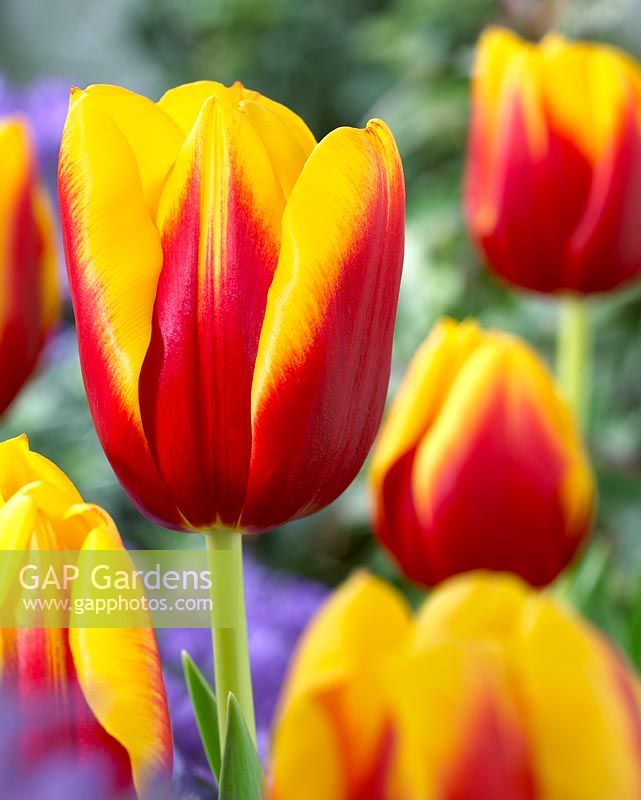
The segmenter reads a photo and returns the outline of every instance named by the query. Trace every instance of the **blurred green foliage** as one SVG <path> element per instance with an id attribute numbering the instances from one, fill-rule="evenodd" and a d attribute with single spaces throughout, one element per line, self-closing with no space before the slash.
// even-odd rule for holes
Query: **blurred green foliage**
<path id="1" fill-rule="evenodd" d="M 537 0 L 352 0 L 315 0 L 311 2 L 240 0 L 115 0 L 109 4 L 68 0 L 47 4 L 33 0 L 5 0 L 0 7 L 0 70 L 22 80 L 43 72 L 57 74 L 80 86 L 95 81 L 118 82 L 157 96 L 171 85 L 196 79 L 239 80 L 291 106 L 306 119 L 318 137 L 341 124 L 360 124 L 372 115 L 386 119 L 397 136 L 406 171 L 408 210 L 407 252 L 396 337 L 392 393 L 414 349 L 440 315 L 477 316 L 485 323 L 522 334 L 552 362 L 557 308 L 554 302 L 509 292 L 482 270 L 465 236 L 460 201 L 468 112 L 468 79 L 475 40 L 485 25 L 500 22 L 536 38 L 553 24 L 574 35 L 612 41 L 639 55 L 641 48 L 641 17 L 637 0 Z M 641 294 L 638 289 L 593 304 L 597 345 L 590 442 L 602 489 L 596 541 L 577 570 L 560 589 L 627 648 L 637 664 L 641 662 Z M 55 344 L 50 360 L 1 425 L 3 437 L 27 429 L 36 448 L 54 458 L 80 486 L 85 495 L 110 509 L 129 542 L 144 545 L 195 543 L 195 538 L 168 535 L 144 521 L 122 494 L 98 446 L 86 408 L 73 340 Z M 398 581 L 398 574 L 370 538 L 366 480 L 362 476 L 343 498 L 321 514 L 250 543 L 265 561 L 336 583 L 356 564 L 364 564 Z"/>

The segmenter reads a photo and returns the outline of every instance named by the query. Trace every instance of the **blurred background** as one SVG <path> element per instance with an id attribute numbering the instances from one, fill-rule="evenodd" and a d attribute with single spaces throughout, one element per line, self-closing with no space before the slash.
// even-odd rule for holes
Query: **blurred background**
<path id="1" fill-rule="evenodd" d="M 379 0 L 270 0 L 109 0 L 0 0 L 0 113 L 20 109 L 33 120 L 43 169 L 54 193 L 58 143 L 70 84 L 117 83 L 156 98 L 176 84 L 207 77 L 228 83 L 236 79 L 294 108 L 319 137 L 338 125 L 360 125 L 373 115 L 386 119 L 397 137 L 406 170 L 408 213 L 407 253 L 398 319 L 391 394 L 413 352 L 439 315 L 477 316 L 485 324 L 522 334 L 552 363 L 557 308 L 553 302 L 507 291 L 481 267 L 466 238 L 461 212 L 461 186 L 468 117 L 469 72 L 476 38 L 486 25 L 500 22 L 536 39 L 553 25 L 569 35 L 611 42 L 641 56 L 641 0 Z M 637 289 L 594 304 L 597 345 L 590 442 L 601 485 L 598 531 L 570 590 L 575 602 L 641 663 L 641 336 L 641 292 Z M 23 393 L 0 426 L 2 438 L 28 431 L 33 447 L 55 459 L 90 500 L 103 504 L 113 515 L 130 547 L 200 546 L 199 538 L 175 535 L 156 529 L 134 510 L 121 491 L 97 443 L 85 401 L 78 365 L 70 306 L 67 301 L 64 324 L 51 345 L 37 377 Z M 248 542 L 257 563 L 334 586 L 358 563 L 400 582 L 395 568 L 373 542 L 369 531 L 367 485 L 362 476 L 341 499 L 320 515 Z"/>

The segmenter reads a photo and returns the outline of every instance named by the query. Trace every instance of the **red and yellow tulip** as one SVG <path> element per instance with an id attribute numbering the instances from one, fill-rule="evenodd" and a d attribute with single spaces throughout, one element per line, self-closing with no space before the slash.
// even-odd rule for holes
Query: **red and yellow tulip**
<path id="1" fill-rule="evenodd" d="M 384 584 L 364 573 L 359 573 L 332 596 L 305 633 L 294 660 L 280 703 L 281 707 L 274 740 L 269 800 L 343 800 L 384 798 L 381 788 L 386 781 L 392 745 L 391 716 L 384 689 L 390 659 L 407 647 L 412 630 L 411 610 L 403 598 Z"/>
<path id="2" fill-rule="evenodd" d="M 641 275 L 641 239 L 638 235 L 637 210 L 641 205 L 641 69 L 632 59 L 614 48 L 581 42 L 568 42 L 556 33 L 547 35 L 538 45 L 530 45 L 504 29 L 490 29 L 480 40 L 473 79 L 472 116 L 465 203 L 469 228 L 492 270 L 509 282 L 534 291 L 591 293 L 610 290 Z"/>
<path id="3" fill-rule="evenodd" d="M 0 383 L 0 415 L 6 410 L 35 368 L 46 338 L 58 316 L 59 301 L 52 217 L 47 196 L 39 180 L 34 146 L 26 122 L 17 117 L 0 118 L 0 272 L 0 368 L 2 372 Z"/>
<path id="4" fill-rule="evenodd" d="M 411 579 L 430 586 L 456 573 L 477 569 L 512 571 L 538 587 L 552 581 L 567 564 L 589 533 L 596 496 L 592 472 L 571 411 L 554 386 L 551 375 L 536 354 L 520 340 L 499 332 L 482 330 L 475 322 L 441 321 L 416 353 L 398 395 L 383 426 L 371 469 L 374 502 L 374 524 L 378 537 Z"/>
<path id="5" fill-rule="evenodd" d="M 270 798 L 277 800 L 427 800 L 487 800 L 492 797 L 518 800 L 624 800 L 641 794 L 641 688 L 633 673 L 608 642 L 584 622 L 546 596 L 534 592 L 513 576 L 473 573 L 450 580 L 437 589 L 412 620 L 402 598 L 389 586 L 361 574 L 338 590 L 307 631 L 286 686 L 274 737 Z M 357 776 L 370 773 L 376 780 L 364 789 Z"/>
<path id="6" fill-rule="evenodd" d="M 379 424 L 386 393 L 403 249 L 404 187 L 398 151 L 386 125 L 374 119 L 364 130 L 339 128 L 317 143 L 304 122 L 289 109 L 238 84 L 228 88 L 213 82 L 202 82 L 171 89 L 157 104 L 116 86 L 96 86 L 73 93 L 62 144 L 59 174 L 63 231 L 85 383 L 99 438 L 119 478 L 142 509 L 164 525 L 181 529 L 207 529 L 217 524 L 254 529 L 268 528 L 323 507 L 346 489 L 363 462 Z"/>
<path id="7" fill-rule="evenodd" d="M 51 749 L 62 747 L 77 754 L 79 760 L 96 754 L 107 757 L 111 766 L 114 793 L 134 788 L 142 798 L 157 780 L 171 776 L 172 742 L 161 667 L 153 629 L 145 628 L 130 629 L 79 627 L 53 628 L 31 628 L 0 629 L 0 680 L 26 704 L 47 698 L 47 708 L 60 718 L 55 725 L 56 742 L 50 742 L 35 733 L 24 742 L 24 755 L 27 761 L 47 756 Z M 122 549 L 123 545 L 111 519 L 101 508 L 85 503 L 71 482 L 52 462 L 30 450 L 25 436 L 0 443 L 0 551 L 86 551 Z M 50 718 L 47 731 L 55 722 Z"/>

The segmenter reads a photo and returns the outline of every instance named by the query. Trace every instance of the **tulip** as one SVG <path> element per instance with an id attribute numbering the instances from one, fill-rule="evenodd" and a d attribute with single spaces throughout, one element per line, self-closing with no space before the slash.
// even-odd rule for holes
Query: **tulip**
<path id="1" fill-rule="evenodd" d="M 641 239 L 638 235 L 637 210 L 641 204 L 641 71 L 633 60 L 615 48 L 580 42 L 570 43 L 557 34 L 549 34 L 537 45 L 529 45 L 507 30 L 491 29 L 480 40 L 474 72 L 472 96 L 472 119 L 466 182 L 465 205 L 469 228 L 489 267 L 509 283 L 542 293 L 567 292 L 586 294 L 611 290 L 641 275 Z"/>
<path id="2" fill-rule="evenodd" d="M 0 382 L 0 414 L 4 413 L 34 370 L 48 334 L 59 316 L 59 301 L 52 217 L 47 196 L 38 176 L 34 146 L 27 124 L 18 117 L 0 117 L 0 174 L 2 178 L 0 189 L 0 366 L 3 376 Z"/>
<path id="3" fill-rule="evenodd" d="M 352 481 L 369 451 L 382 415 L 388 381 L 404 241 L 404 187 L 399 154 L 386 124 L 374 119 L 364 130 L 339 128 L 317 144 L 304 122 L 289 109 L 238 84 L 228 88 L 213 82 L 199 82 L 169 90 L 157 104 L 123 89 L 103 85 L 72 93 L 61 149 L 59 180 L 63 234 L 85 384 L 98 436 L 120 481 L 144 513 L 166 527 L 206 532 L 211 569 L 216 687 L 219 698 L 236 695 L 251 733 L 255 733 L 243 592 L 241 529 L 265 530 L 313 512 L 333 501 Z M 218 703 L 220 738 L 225 740 L 227 703 Z"/>
<path id="4" fill-rule="evenodd" d="M 79 761 L 107 758 L 112 769 L 113 795 L 134 788 L 140 797 L 150 796 L 152 784 L 171 775 L 172 743 L 161 667 L 153 629 L 141 627 L 133 629 L 77 627 L 59 628 L 17 628 L 0 630 L 0 671 L 2 684 L 28 706 L 46 697 L 51 714 L 48 733 L 30 735 L 25 742 L 23 756 L 27 763 L 42 759 L 59 747 L 76 754 Z M 100 508 L 86 503 L 64 473 L 46 458 L 30 450 L 25 436 L 0 443 L 0 549 L 5 551 L 122 550 L 123 546 L 112 519 Z"/>
<path id="5" fill-rule="evenodd" d="M 403 600 L 377 579 L 361 575 L 341 587 L 310 627 L 294 662 L 275 730 L 271 772 L 270 800 L 363 800 L 443 800 L 505 798 L 512 800 L 623 800 L 641 794 L 641 685 L 613 647 L 598 632 L 549 597 L 535 592 L 513 576 L 473 572 L 442 584 L 409 622 Z M 372 724 L 371 707 L 386 724 L 384 752 L 369 745 L 379 728 Z M 356 766 L 377 777 L 365 790 L 357 782 Z M 370 689 L 364 708 L 358 693 L 363 685 Z M 353 748 L 361 753 L 365 763 L 354 760 Z M 385 626 L 390 619 L 396 627 L 392 636 Z M 357 702 L 340 703 L 351 692 Z"/>
<path id="6" fill-rule="evenodd" d="M 400 161 L 392 135 L 384 123 L 374 120 L 363 130 L 340 127 L 318 144 L 302 120 L 287 108 L 238 84 L 228 88 L 210 81 L 171 89 L 157 104 L 123 89 L 104 85 L 73 91 L 62 144 L 59 174 L 63 233 L 86 390 L 99 437 L 118 478 L 145 514 L 169 528 L 206 531 L 216 526 L 259 530 L 270 528 L 315 511 L 333 501 L 354 478 L 370 447 L 381 419 L 388 379 L 403 248 L 404 190 Z"/>
<path id="7" fill-rule="evenodd" d="M 506 570 L 516 573 L 537 587 L 551 582 L 568 563 L 589 534 L 595 501 L 595 488 L 590 466 L 569 408 L 554 387 L 550 374 L 534 352 L 520 340 L 495 331 L 483 331 L 475 322 L 441 321 L 416 353 L 396 399 L 385 422 L 374 455 L 371 472 L 374 501 L 374 525 L 377 535 L 408 577 L 429 587 L 452 575 L 474 569 Z"/>
<path id="8" fill-rule="evenodd" d="M 547 596 L 533 592 L 514 577 L 478 573 L 450 580 L 427 601 L 417 617 L 413 650 L 394 676 L 392 703 L 396 710 L 397 742 L 405 800 L 423 800 L 427 797 L 464 798 L 470 800 L 503 797 L 513 800 L 588 800 L 633 798 L 641 794 L 641 688 L 635 676 L 609 642 L 587 624 Z"/>
<path id="9" fill-rule="evenodd" d="M 393 744 L 390 734 L 391 714 L 384 696 L 385 670 L 396 652 L 407 647 L 412 630 L 411 610 L 402 597 L 382 582 L 363 572 L 353 577 L 327 601 L 309 627 L 300 644 L 281 698 L 274 738 L 269 800 L 361 800 L 384 797 L 379 788 L 385 781 Z"/>

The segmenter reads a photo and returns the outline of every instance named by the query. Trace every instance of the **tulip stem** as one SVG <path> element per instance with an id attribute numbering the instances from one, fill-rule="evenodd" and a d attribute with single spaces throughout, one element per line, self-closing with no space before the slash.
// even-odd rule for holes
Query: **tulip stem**
<path id="1" fill-rule="evenodd" d="M 590 321 L 590 310 L 588 301 L 583 297 L 567 294 L 561 301 L 558 337 L 557 371 L 560 387 L 576 416 L 579 423 L 584 430 L 587 428 L 590 407 L 592 339 Z"/>
<path id="2" fill-rule="evenodd" d="M 212 603 L 211 616 L 218 723 L 221 744 L 225 742 L 229 693 L 233 693 L 237 699 L 254 742 L 256 737 L 252 687 L 248 645 L 244 587 L 242 551 L 242 535 L 239 531 L 220 528 L 206 534 L 208 561 L 211 577 L 210 595 Z"/>

